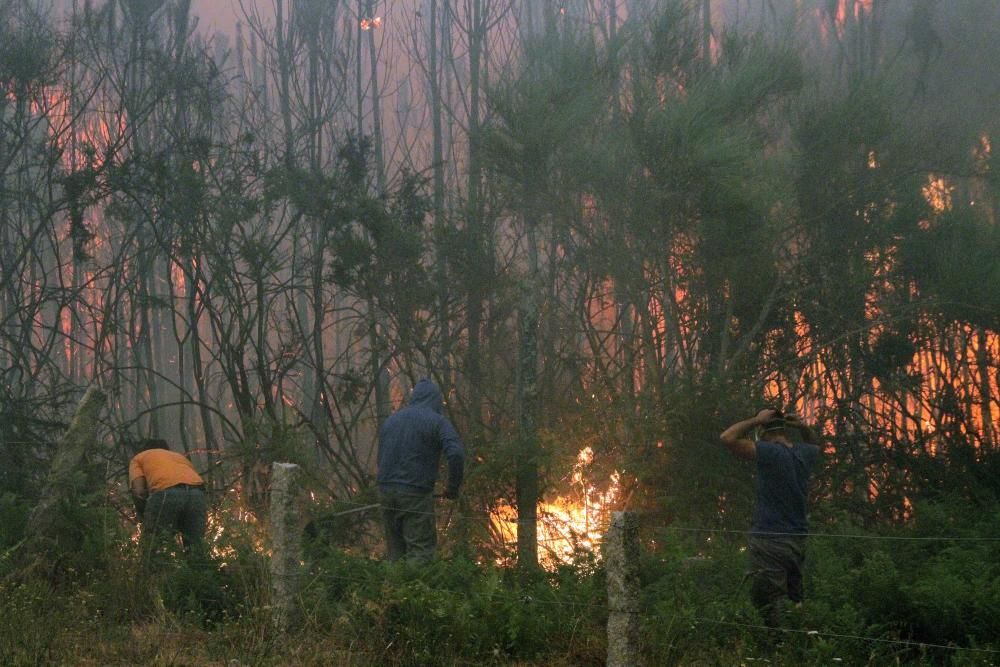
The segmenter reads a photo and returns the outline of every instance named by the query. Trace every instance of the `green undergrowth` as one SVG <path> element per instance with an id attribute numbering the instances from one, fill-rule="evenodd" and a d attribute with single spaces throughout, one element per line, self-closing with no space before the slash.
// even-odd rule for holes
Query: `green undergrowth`
<path id="1" fill-rule="evenodd" d="M 914 519 L 903 528 L 866 531 L 846 523 L 815 526 L 807 551 L 805 603 L 800 607 L 785 607 L 778 627 L 767 628 L 749 601 L 749 581 L 745 580 L 745 556 L 741 537 L 676 541 L 676 536 L 666 531 L 661 542 L 672 546 L 646 555 L 643 569 L 644 638 L 651 664 L 755 664 L 876 665 L 991 665 L 1000 663 L 1000 514 L 995 512 L 960 512 L 954 505 L 936 504 L 916 507 Z"/>
<path id="2" fill-rule="evenodd" d="M 537 664 L 602 665 L 605 658 L 604 624 L 606 620 L 605 589 L 602 571 L 591 564 L 579 564 L 550 573 L 541 572 L 525 577 L 516 571 L 460 560 L 440 561 L 424 566 L 390 564 L 331 554 L 315 565 L 313 577 L 303 596 L 315 631 L 329 630 L 358 644 L 376 649 L 379 664 L 418 665 L 487 664 Z"/>
<path id="3" fill-rule="evenodd" d="M 74 553 L 55 561 L 48 577 L 19 578 L 8 569 L 0 581 L 0 654 L 3 665 L 388 665 L 602 665 L 605 661 L 607 608 L 602 564 L 587 558 L 554 572 L 538 572 L 528 576 L 490 564 L 448 558 L 423 567 L 386 563 L 332 548 L 309 548 L 296 611 L 286 632 L 275 631 L 271 615 L 267 559 L 248 530 L 228 529 L 209 555 L 193 556 L 167 551 L 148 563 L 127 535 L 100 521 L 95 510 L 89 536 Z M 766 628 L 750 604 L 742 535 L 680 536 L 665 529 L 643 548 L 639 623 L 643 650 L 648 665 L 987 665 L 1000 663 L 1000 559 L 995 539 L 1000 533 L 1000 518 L 995 511 L 960 512 L 952 505 L 917 506 L 912 522 L 895 530 L 864 531 L 847 523 L 818 525 L 808 547 L 806 604 L 784 610 L 779 628 Z"/>

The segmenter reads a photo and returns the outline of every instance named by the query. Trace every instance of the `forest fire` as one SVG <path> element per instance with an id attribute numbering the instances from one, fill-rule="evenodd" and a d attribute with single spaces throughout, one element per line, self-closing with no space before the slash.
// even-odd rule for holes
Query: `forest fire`
<path id="1" fill-rule="evenodd" d="M 521 664 L 973 663 L 999 654 L 995 585 L 1000 439 L 1000 188 L 994 167 L 1000 3 L 980 0 L 681 0 L 326 2 L 322 0 L 23 0 L 0 3 L 0 517 L 4 664 L 254 663 Z M 743 536 L 753 507 L 751 463 L 726 460 L 719 431 L 735 412 L 763 406 L 794 410 L 820 437 L 809 497 L 809 560 L 785 553 L 806 582 L 805 615 L 746 601 L 766 587 L 742 578 L 758 546 L 793 547 L 802 540 Z M 423 492 L 396 511 L 384 482 L 393 415 L 424 376 L 438 384 L 445 406 L 412 421 L 434 426 L 449 469 L 441 503 L 419 478 L 445 461 L 429 460 L 395 481 Z M 161 484 L 145 469 L 149 514 L 137 518 L 129 493 L 139 478 L 125 459 L 148 439 L 161 441 L 204 479 Z M 632 528 L 605 542 L 612 511 L 641 509 Z M 758 473 L 791 449 L 754 448 Z M 757 518 L 767 515 L 767 473 L 758 476 Z M 421 550 L 397 552 L 414 531 Z M 467 470 L 460 474 L 457 440 L 465 443 Z M 443 549 L 426 548 L 436 528 Z"/>
<path id="2" fill-rule="evenodd" d="M 573 563 L 580 555 L 587 554 L 599 560 L 600 554 L 598 549 L 608 524 L 610 512 L 616 508 L 621 496 L 621 478 L 617 471 L 612 473 L 603 491 L 588 478 L 588 470 L 594 460 L 594 451 L 588 446 L 579 452 L 569 477 L 570 488 L 565 495 L 556 496 L 553 500 L 539 502 L 537 536 L 539 559 L 543 567 L 551 570 L 562 564 Z M 504 504 L 494 509 L 491 519 L 493 531 L 509 546 L 517 542 L 517 513 L 514 507 Z M 512 558 L 501 558 L 498 562 L 508 565 Z"/>

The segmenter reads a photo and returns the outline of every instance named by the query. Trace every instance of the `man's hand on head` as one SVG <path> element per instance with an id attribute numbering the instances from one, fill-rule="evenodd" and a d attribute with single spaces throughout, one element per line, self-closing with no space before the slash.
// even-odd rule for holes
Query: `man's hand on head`
<path id="1" fill-rule="evenodd" d="M 778 414 L 777 410 L 769 408 L 764 409 L 760 410 L 754 419 L 759 424 L 763 424 L 771 420 Z"/>

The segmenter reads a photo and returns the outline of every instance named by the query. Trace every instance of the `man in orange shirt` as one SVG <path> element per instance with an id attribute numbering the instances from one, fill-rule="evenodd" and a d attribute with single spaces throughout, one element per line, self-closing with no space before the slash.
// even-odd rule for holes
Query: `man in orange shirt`
<path id="1" fill-rule="evenodd" d="M 170 451 L 166 442 L 160 438 L 143 441 L 144 449 L 132 458 L 129 465 L 129 475 L 130 489 L 143 522 L 144 534 L 161 536 L 169 532 L 171 537 L 179 531 L 186 550 L 202 543 L 206 526 L 207 504 L 203 489 L 204 483 L 189 460 L 183 455 Z"/>

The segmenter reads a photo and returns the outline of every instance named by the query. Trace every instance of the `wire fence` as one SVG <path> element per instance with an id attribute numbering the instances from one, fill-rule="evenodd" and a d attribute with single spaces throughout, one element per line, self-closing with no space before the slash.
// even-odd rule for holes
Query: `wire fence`
<path id="1" fill-rule="evenodd" d="M 973 647 L 843 633 L 822 630 L 774 626 L 700 616 L 682 616 L 693 624 L 731 627 L 769 634 L 782 634 L 870 643 L 923 651 L 932 649 L 937 650 L 972 653 L 986 655 L 1000 655 L 1000 649 Z M 598 604 L 592 599 L 558 593 L 562 600 L 548 600 L 526 594 L 516 595 L 512 601 L 528 606 L 535 605 L 551 606 L 577 610 L 593 610 L 603 614 L 612 611 L 607 604 Z M 314 581 L 333 581 L 361 585 L 370 585 L 375 580 L 375 576 L 367 578 L 323 571 L 305 571 L 295 576 L 303 580 Z M 424 591 L 464 598 L 468 595 L 466 591 L 429 585 L 422 581 L 421 587 Z M 194 567 L 214 568 L 210 563 L 188 565 Z M 507 589 L 498 586 L 497 591 L 502 596 Z M 648 617 L 649 613 L 639 610 L 638 615 Z M 385 585 L 394 582 L 382 580 Z M 273 572 L 266 576 L 274 577 Z"/>
<path id="2" fill-rule="evenodd" d="M 993 649 L 833 632 L 825 629 L 807 629 L 765 625 L 696 615 L 684 617 L 693 624 L 739 628 L 752 632 L 793 635 L 894 646 L 911 650 L 943 650 L 993 656 L 1000 655 L 1000 650 Z M 809 532 L 808 538 L 901 542 L 965 542 L 994 543 L 1000 541 L 1000 536 L 988 535 L 884 535 L 840 532 Z M 560 599 L 544 599 L 523 594 L 515 600 L 521 604 L 570 608 L 577 610 L 592 610 L 602 614 L 611 611 L 606 602 L 597 604 L 593 598 L 576 598 L 560 593 Z M 372 583 L 372 579 L 325 571 L 305 571 L 299 575 L 304 581 L 326 580 L 361 585 Z M 664 525 L 662 530 L 693 534 L 760 535 L 757 531 L 705 527 Z M 336 506 L 348 508 L 324 515 L 329 518 L 358 515 L 382 509 L 381 503 L 347 501 L 337 501 Z M 569 543 L 574 536 L 574 521 L 548 515 L 543 521 L 568 528 L 567 537 L 539 538 L 538 543 Z M 467 514 L 448 511 L 451 520 L 482 520 L 491 516 L 487 513 Z M 445 595 L 466 595 L 461 591 L 424 584 L 426 590 Z M 212 562 L 192 563 L 188 566 L 218 570 L 218 565 Z M 149 553 L 145 552 L 142 557 L 142 567 L 150 567 Z M 435 515 L 435 511 L 399 510 L 424 515 Z M 770 533 L 769 536 L 783 536 L 789 533 Z M 648 612 L 639 611 L 640 615 L 648 617 Z M 504 543 L 505 547 L 517 543 Z"/>
<path id="3" fill-rule="evenodd" d="M 920 535 L 910 536 L 852 533 L 837 533 L 809 531 L 808 533 L 793 533 L 702 527 L 663 525 L 659 529 L 669 531 L 692 533 L 751 535 L 770 537 L 798 537 L 873 540 L 927 542 L 1000 542 L 1000 536 L 973 535 Z M 380 503 L 361 503 L 349 501 L 337 501 L 337 505 L 351 507 L 352 509 L 326 514 L 325 518 L 333 518 L 382 508 Z M 449 512 L 448 518 L 474 521 L 490 517 L 489 512 L 473 515 Z M 549 515 L 542 519 L 542 523 L 559 524 L 573 528 L 576 522 Z M 395 508 L 397 512 L 436 516 L 440 512 Z M 553 538 L 547 541 L 563 541 L 562 538 Z"/>
<path id="4" fill-rule="evenodd" d="M 812 630 L 771 626 L 708 618 L 695 616 L 691 619 L 698 623 L 746 628 L 774 633 L 795 634 L 816 637 L 822 637 L 900 646 L 912 649 L 934 649 L 1000 655 L 1000 650 L 923 642 L 910 640 L 896 639 L 849 634 L 836 633 L 827 631 Z"/>
<path id="5" fill-rule="evenodd" d="M 894 646 L 911 650 L 936 650 L 962 652 L 994 656 L 1000 654 L 1000 650 L 920 641 L 835 632 L 827 630 L 795 628 L 766 625 L 692 615 L 689 620 L 696 624 L 733 627 L 755 632 L 784 634 Z M 886 535 L 839 532 L 809 532 L 808 537 L 831 539 L 922 543 L 964 542 L 992 543 L 1000 541 L 1000 536 L 988 535 Z M 761 535 L 769 537 L 793 536 L 802 537 L 801 533 L 761 533 L 761 531 L 668 525 L 660 527 L 665 530 L 686 533 L 704 534 Z M 597 609 L 603 612 L 611 611 L 606 604 L 596 604 L 590 599 L 541 600 L 527 597 L 520 600 L 526 604 L 552 605 L 582 609 Z M 380 503 L 357 503 L 342 500 L 338 505 L 352 507 L 327 516 L 336 517 L 380 509 Z M 481 520 L 485 516 L 448 513 L 451 519 Z M 573 528 L 574 522 L 549 516 L 544 521 Z M 324 573 L 320 577 L 360 583 L 356 578 Z M 538 539 L 539 543 L 567 543 L 568 537 Z M 457 594 L 453 590 L 428 587 L 435 592 Z M 408 510 L 414 513 L 435 515 L 435 512 Z M 508 547 L 516 543 L 504 543 Z"/>

